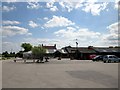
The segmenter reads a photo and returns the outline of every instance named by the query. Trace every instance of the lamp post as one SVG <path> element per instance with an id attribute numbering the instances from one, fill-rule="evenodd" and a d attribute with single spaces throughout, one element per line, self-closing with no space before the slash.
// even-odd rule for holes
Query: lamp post
<path id="1" fill-rule="evenodd" d="M 79 39 L 76 39 L 76 51 L 78 47 L 78 43 L 77 40 Z"/>
<path id="2" fill-rule="evenodd" d="M 78 59 L 78 43 L 76 38 L 76 59 Z"/>

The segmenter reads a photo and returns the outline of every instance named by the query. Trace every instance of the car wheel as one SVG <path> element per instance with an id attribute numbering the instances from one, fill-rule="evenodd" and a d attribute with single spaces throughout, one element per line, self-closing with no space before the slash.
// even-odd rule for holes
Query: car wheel
<path id="1" fill-rule="evenodd" d="M 103 62 L 106 63 L 106 61 Z"/>
<path id="2" fill-rule="evenodd" d="M 108 60 L 108 63 L 111 63 L 111 60 Z"/>

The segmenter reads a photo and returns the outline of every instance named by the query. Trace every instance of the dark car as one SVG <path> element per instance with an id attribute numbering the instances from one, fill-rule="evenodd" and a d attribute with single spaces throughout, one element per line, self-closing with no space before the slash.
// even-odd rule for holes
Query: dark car
<path id="1" fill-rule="evenodd" d="M 104 55 L 98 55 L 91 60 L 93 61 L 103 61 L 103 59 Z"/>

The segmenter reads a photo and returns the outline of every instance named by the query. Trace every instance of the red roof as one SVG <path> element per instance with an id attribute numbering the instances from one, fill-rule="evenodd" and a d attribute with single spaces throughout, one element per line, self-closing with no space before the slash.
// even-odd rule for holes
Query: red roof
<path id="1" fill-rule="evenodd" d="M 56 46 L 43 46 L 43 48 L 48 49 L 56 49 Z"/>

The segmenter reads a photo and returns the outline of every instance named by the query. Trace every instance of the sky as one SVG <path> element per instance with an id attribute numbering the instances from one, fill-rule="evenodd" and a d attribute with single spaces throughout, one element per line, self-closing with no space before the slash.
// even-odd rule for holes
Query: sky
<path id="1" fill-rule="evenodd" d="M 118 4 L 115 2 L 98 2 L 94 0 L 92 0 L 96 2 L 85 2 L 85 0 L 78 0 L 78 2 L 71 2 L 66 0 L 66 2 L 62 1 L 56 2 L 55 0 L 51 0 L 51 2 L 2 2 L 2 51 L 0 51 L 1 52 L 7 51 L 10 52 L 12 51 L 17 52 L 23 49 L 19 46 L 21 46 L 21 44 L 25 42 L 33 45 L 33 46 L 41 44 L 46 45 L 52 45 L 56 44 L 58 49 L 59 49 L 66 46 L 76 46 L 76 42 L 78 42 L 78 46 L 81 47 L 86 46 L 84 47 L 91 46 L 118 46 L 118 24 L 119 26 L 118 17 Z"/>

